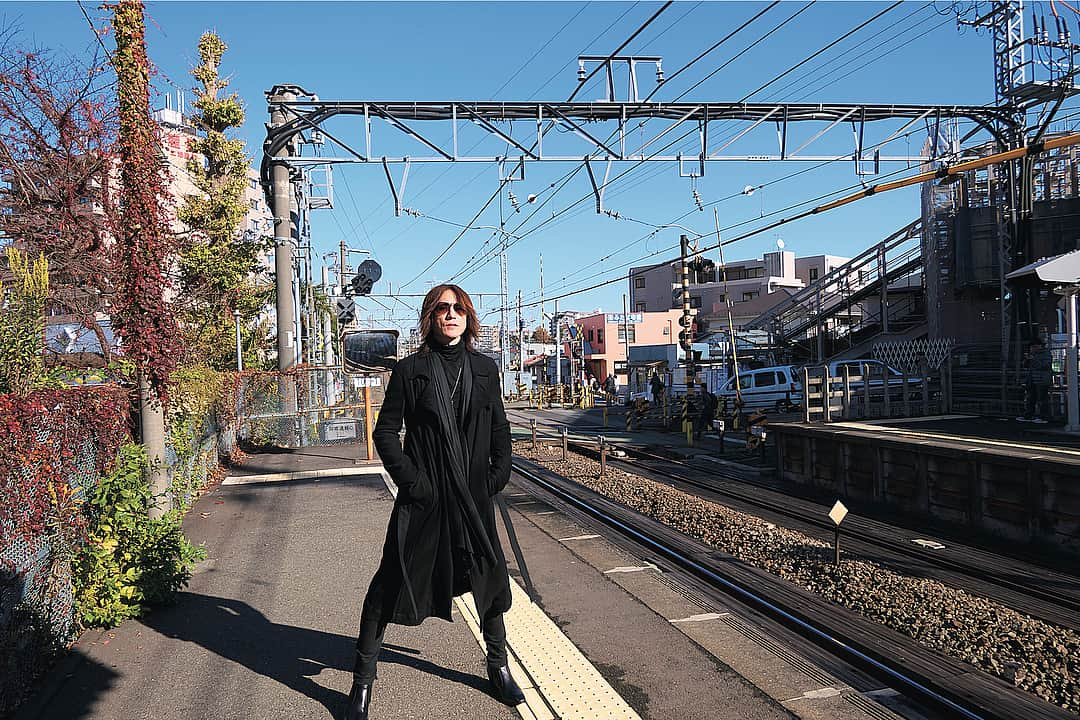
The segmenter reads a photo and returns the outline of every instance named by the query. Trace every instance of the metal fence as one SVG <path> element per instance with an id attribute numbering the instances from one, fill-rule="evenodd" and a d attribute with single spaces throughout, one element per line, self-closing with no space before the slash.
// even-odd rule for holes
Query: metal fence
<path id="1" fill-rule="evenodd" d="M 382 405 L 388 373 L 363 375 L 346 373 L 339 367 L 305 367 L 282 372 L 245 373 L 241 379 L 237 410 L 238 422 L 237 438 L 241 443 L 255 447 L 274 446 L 292 448 L 320 445 L 363 444 L 367 458 L 371 457 L 369 437 L 378 408 Z"/>
<path id="2" fill-rule="evenodd" d="M 70 549 L 54 548 L 47 533 L 28 538 L 20 538 L 0 547 L 0 717 L 5 717 L 32 685 L 33 679 L 45 671 L 56 655 L 74 639 L 79 629 L 75 613 Z M 173 447 L 167 446 L 166 462 L 174 479 L 175 503 L 186 507 L 219 466 L 219 457 L 228 455 L 235 440 L 235 431 L 229 428 L 219 428 L 213 417 L 199 419 L 192 424 L 191 450 L 181 458 Z M 65 479 L 75 489 L 76 498 L 85 499 L 98 482 L 96 446 L 88 435 L 72 447 L 71 474 Z M 41 416 L 35 439 L 38 445 L 52 452 L 59 452 L 54 439 L 64 420 Z M 13 537 L 12 528 L 6 527 L 0 537 Z M 34 470 L 28 467 L 20 471 L 31 474 Z"/>
<path id="3" fill-rule="evenodd" d="M 0 548 L 0 718 L 19 701 L 19 696 L 30 687 L 32 679 L 44 670 L 57 652 L 72 640 L 78 629 L 75 618 L 70 558 L 65 548 L 54 548 L 47 533 L 28 538 L 20 537 Z M 75 497 L 82 499 L 92 490 L 98 479 L 95 447 L 88 436 L 69 449 L 74 453 L 70 464 L 73 470 L 66 480 L 75 491 Z M 42 416 L 34 438 L 38 445 L 58 451 L 52 437 L 59 434 L 63 421 Z M 14 527 L 4 527 L 2 537 L 12 538 Z M 20 468 L 28 480 L 35 467 Z"/>

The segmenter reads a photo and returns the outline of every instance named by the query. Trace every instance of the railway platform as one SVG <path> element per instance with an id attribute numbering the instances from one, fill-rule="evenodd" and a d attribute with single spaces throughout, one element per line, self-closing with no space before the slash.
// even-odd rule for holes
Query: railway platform
<path id="1" fill-rule="evenodd" d="M 394 491 L 378 462 L 354 462 L 355 447 L 342 446 L 255 456 L 197 502 L 184 525 L 188 536 L 208 551 L 177 603 L 111 630 L 86 632 L 15 717 L 19 720 L 54 718 L 188 720 L 195 718 L 328 718 L 340 716 L 350 686 L 354 639 L 361 600 L 377 564 Z M 453 624 L 431 619 L 417 628 L 389 626 L 371 710 L 371 718 L 678 718 L 683 719 L 896 718 L 885 702 L 854 690 L 780 638 L 768 636 L 733 607 L 703 606 L 690 590 L 659 567 L 617 545 L 531 493 L 516 477 L 505 492 L 536 592 L 534 603 L 521 588 L 521 576 L 504 534 L 502 538 L 515 582 L 515 604 L 507 619 L 512 670 L 529 699 L 516 709 L 501 705 L 487 692 L 481 641 L 468 596 L 456 605 Z"/>

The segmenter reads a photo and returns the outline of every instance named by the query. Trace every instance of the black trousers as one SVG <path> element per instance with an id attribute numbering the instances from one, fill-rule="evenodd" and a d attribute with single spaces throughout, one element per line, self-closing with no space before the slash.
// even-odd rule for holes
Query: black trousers
<path id="1" fill-rule="evenodd" d="M 374 681 L 377 675 L 376 671 L 378 656 L 381 649 L 386 624 L 378 620 L 362 618 L 356 644 L 356 655 L 353 673 L 355 683 L 369 684 Z M 505 642 L 506 636 L 503 614 L 499 613 L 482 620 L 482 629 L 486 647 L 488 666 L 493 668 L 505 666 L 507 662 Z"/>

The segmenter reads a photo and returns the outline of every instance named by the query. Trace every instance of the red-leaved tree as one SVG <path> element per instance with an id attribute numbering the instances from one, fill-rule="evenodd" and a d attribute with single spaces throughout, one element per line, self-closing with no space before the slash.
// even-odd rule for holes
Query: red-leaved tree
<path id="1" fill-rule="evenodd" d="M 96 56 L 88 63 L 50 52 L 20 47 L 14 32 L 0 32 L 0 188 L 0 232 L 6 242 L 16 245 L 32 257 L 42 254 L 50 261 L 50 301 L 94 332 L 108 361 L 110 347 L 94 313 L 103 310 L 113 287 L 108 241 L 116 219 L 116 204 L 110 194 L 109 176 L 116 133 L 115 103 L 108 91 L 107 76 Z"/>

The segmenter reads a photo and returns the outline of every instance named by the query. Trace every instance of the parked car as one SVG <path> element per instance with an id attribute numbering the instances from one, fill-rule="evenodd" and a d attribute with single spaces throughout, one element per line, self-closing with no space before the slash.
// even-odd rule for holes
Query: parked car
<path id="1" fill-rule="evenodd" d="M 800 373 L 794 365 L 781 365 L 739 372 L 738 378 L 733 377 L 716 393 L 722 408 L 732 409 L 737 398 L 736 381 L 741 392 L 744 410 L 755 409 L 771 409 L 782 412 L 801 405 L 803 401 L 803 391 Z"/>
<path id="2" fill-rule="evenodd" d="M 851 381 L 851 387 L 853 391 L 862 389 L 863 383 L 862 378 L 869 377 L 871 389 L 881 388 L 883 372 L 890 388 L 902 388 L 903 382 L 903 373 L 879 360 L 873 359 L 846 359 L 829 363 L 829 376 L 834 379 L 832 384 L 835 389 L 842 388 L 845 366 L 848 370 L 849 377 L 860 379 Z M 919 378 L 909 375 L 909 383 L 921 382 Z"/>

